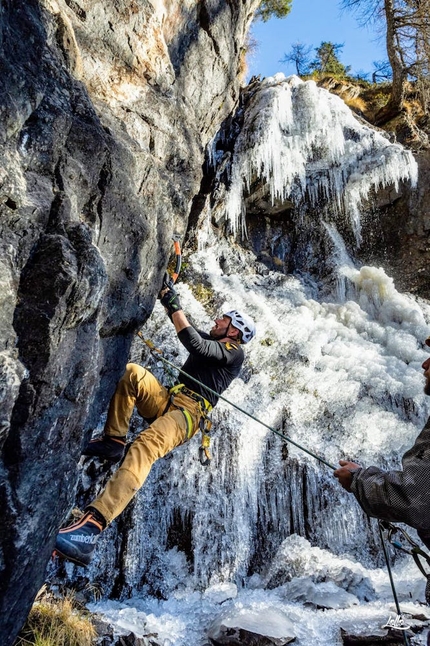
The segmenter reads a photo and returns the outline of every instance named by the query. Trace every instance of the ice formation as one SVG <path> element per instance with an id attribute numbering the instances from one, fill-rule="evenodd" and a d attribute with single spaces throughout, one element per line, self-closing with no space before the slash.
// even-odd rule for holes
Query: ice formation
<path id="1" fill-rule="evenodd" d="M 379 631 L 392 609 L 392 597 L 375 526 L 367 520 L 353 497 L 342 490 L 328 469 L 222 400 L 213 411 L 213 466 L 205 470 L 198 461 L 198 439 L 194 439 L 157 464 L 135 500 L 127 542 L 125 582 L 137 595 L 126 604 L 107 602 L 96 606 L 122 630 L 131 629 L 138 635 L 156 631 L 166 646 L 204 645 L 209 624 L 220 619 L 221 606 L 233 614 L 243 610 L 248 626 L 269 609 L 286 615 L 293 624 L 299 646 L 334 646 L 340 643 L 340 628 Z M 192 284 L 181 283 L 178 288 L 184 309 L 198 328 L 208 329 L 215 314 L 234 308 L 250 313 L 257 321 L 257 337 L 245 348 L 246 360 L 241 378 L 236 379 L 224 396 L 332 464 L 345 457 L 367 464 L 398 468 L 400 455 L 413 443 L 429 412 L 424 392 L 421 365 L 427 354 L 422 342 L 429 334 L 430 307 L 423 301 L 398 292 L 382 268 L 354 266 L 336 229 L 329 222 L 326 227 L 335 244 L 337 290 L 327 301 L 316 301 L 304 277 L 285 276 L 258 264 L 253 255 L 205 232 L 198 249 L 188 259 Z M 241 226 L 243 189 L 257 173 L 267 181 L 273 198 L 317 201 L 320 193 L 332 193 L 359 233 L 358 206 L 373 187 L 415 178 L 416 167 L 409 153 L 357 121 L 342 102 L 312 83 L 278 77 L 264 82 L 236 144 L 227 209 L 234 230 Z M 187 357 L 159 303 L 143 332 L 179 367 Z M 396 561 L 395 580 L 400 600 L 413 603 L 423 599 L 424 579 L 408 557 Z M 166 385 L 174 381 L 176 374 L 148 355 L 148 366 Z M 92 571 L 96 574 L 99 558 L 115 558 L 108 531 L 102 537 Z M 208 287 L 212 297 L 207 310 L 196 298 L 194 289 L 200 283 Z M 301 603 L 300 580 L 316 602 L 312 608 Z M 276 579 L 288 554 L 295 560 L 284 569 L 292 580 Z M 324 594 L 334 609 L 321 612 L 315 608 Z M 133 360 L 141 361 L 141 347 L 136 345 Z M 227 258 L 229 271 L 222 270 Z"/>
<path id="2" fill-rule="evenodd" d="M 377 632 L 393 610 L 391 591 L 381 558 L 374 559 L 373 553 L 381 554 L 375 526 L 369 525 L 354 499 L 340 489 L 329 470 L 291 446 L 287 457 L 281 440 L 222 401 L 214 410 L 213 465 L 206 471 L 197 460 L 198 440 L 192 441 L 155 466 L 145 486 L 137 496 L 129 539 L 127 582 L 141 592 L 125 606 L 111 602 L 98 607 L 120 627 L 131 613 L 141 612 L 149 632 L 158 632 L 169 646 L 203 644 L 208 625 L 217 618 L 222 608 L 243 608 L 253 617 L 270 607 L 286 613 L 295 626 L 299 646 L 340 644 L 340 628 Z M 209 281 L 220 311 L 235 307 L 251 312 L 258 322 L 258 335 L 247 347 L 244 375 L 231 385 L 226 397 L 329 461 L 348 456 L 368 465 L 397 466 L 400 455 L 413 441 L 428 415 L 420 366 L 426 354 L 421 341 L 428 335 L 430 311 L 425 303 L 397 292 L 391 279 L 379 268 L 347 269 L 348 297 L 342 302 L 319 303 L 309 298 L 299 279 L 265 271 L 225 275 L 219 267 L 219 257 L 228 253 L 225 243 L 212 244 L 189 259 L 195 281 Z M 144 332 L 179 366 L 186 355 L 159 305 Z M 394 577 L 401 602 L 423 600 L 425 581 L 409 558 L 398 563 Z M 294 559 L 293 586 L 282 583 L 270 591 L 266 586 L 279 549 L 284 540 L 290 541 L 284 551 Z M 187 284 L 178 286 L 185 311 L 200 328 L 207 329 L 212 321 Z M 172 525 L 191 537 L 192 556 L 170 546 L 168 538 Z M 297 592 L 301 580 L 317 606 L 322 593 L 334 609 L 323 612 L 302 604 Z M 148 585 L 156 580 L 166 601 L 157 601 L 139 586 L 143 572 Z M 161 361 L 149 366 L 165 382 L 175 377 L 166 373 Z"/>
<path id="3" fill-rule="evenodd" d="M 251 98 L 244 115 L 244 123 L 235 142 L 231 163 L 231 181 L 224 210 L 233 232 L 245 231 L 243 196 L 256 179 L 265 180 L 272 202 L 290 200 L 298 207 L 306 201 L 312 208 L 329 199 L 336 210 L 349 218 L 358 242 L 360 238 L 360 208 L 372 189 L 393 185 L 397 189 L 401 180 L 408 180 L 415 185 L 417 177 L 417 165 L 411 153 L 398 144 L 393 144 L 382 134 L 358 121 L 342 99 L 317 86 L 314 81 L 302 81 L 297 76 L 286 77 L 282 73 L 265 79 Z M 212 161 L 217 161 L 216 149 L 218 141 L 215 137 L 212 148 Z"/>

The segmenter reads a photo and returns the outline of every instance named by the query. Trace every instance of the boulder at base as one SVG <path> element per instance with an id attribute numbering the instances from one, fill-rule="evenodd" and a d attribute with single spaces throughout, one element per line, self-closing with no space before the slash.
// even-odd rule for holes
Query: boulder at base
<path id="1" fill-rule="evenodd" d="M 292 642 L 296 639 L 293 628 L 293 624 L 284 612 L 274 609 L 265 607 L 256 609 L 252 608 L 233 608 L 219 615 L 209 627 L 208 636 L 213 646 L 222 646 L 226 645 L 233 646 L 284 646 Z"/>
<path id="2" fill-rule="evenodd" d="M 301 577 L 292 581 L 284 586 L 283 590 L 287 599 L 308 604 L 314 604 L 317 608 L 330 609 L 343 609 L 359 604 L 358 598 L 354 595 L 335 585 L 334 581 L 329 581 L 321 583 L 314 583 L 310 577 Z"/>

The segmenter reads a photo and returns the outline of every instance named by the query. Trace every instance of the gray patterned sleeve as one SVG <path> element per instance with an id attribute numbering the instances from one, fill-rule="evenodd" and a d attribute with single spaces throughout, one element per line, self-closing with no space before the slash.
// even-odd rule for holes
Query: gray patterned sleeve
<path id="1" fill-rule="evenodd" d="M 380 518 L 389 521 L 394 521 L 407 522 L 408 512 L 411 502 L 409 495 L 409 490 L 405 485 L 405 479 L 403 471 L 394 471 L 386 472 L 376 467 L 370 467 L 366 469 L 360 469 L 355 472 L 351 486 L 351 490 L 354 494 L 363 510 L 370 516 Z"/>
<path id="2" fill-rule="evenodd" d="M 429 421 L 418 437 L 413 447 L 406 452 L 402 459 L 402 470 L 395 470 L 385 471 L 373 466 L 365 469 L 361 468 L 354 472 L 351 486 L 351 490 L 362 508 L 370 516 L 393 522 L 403 522 L 419 530 L 430 531 L 430 434 Z"/>

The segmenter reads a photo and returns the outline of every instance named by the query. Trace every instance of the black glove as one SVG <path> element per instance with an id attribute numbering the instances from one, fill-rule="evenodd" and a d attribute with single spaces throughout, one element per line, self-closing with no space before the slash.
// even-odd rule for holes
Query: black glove
<path id="1" fill-rule="evenodd" d="M 183 309 L 180 303 L 178 294 L 174 288 L 169 288 L 166 292 L 161 298 L 161 303 L 165 308 L 169 316 L 171 317 L 173 313 Z"/>

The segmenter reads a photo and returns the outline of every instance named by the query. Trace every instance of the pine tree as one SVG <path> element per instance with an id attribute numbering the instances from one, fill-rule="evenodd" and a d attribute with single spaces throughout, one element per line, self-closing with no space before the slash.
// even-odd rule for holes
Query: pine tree
<path id="1" fill-rule="evenodd" d="M 350 66 L 346 67 L 339 60 L 338 55 L 341 51 L 343 47 L 343 44 L 336 44 L 328 41 L 324 41 L 315 49 L 316 55 L 315 59 L 311 62 L 310 69 L 321 74 L 331 74 L 337 77 L 346 77 L 350 70 Z"/>
<path id="2" fill-rule="evenodd" d="M 257 10 L 256 15 L 257 18 L 261 18 L 264 22 L 268 21 L 271 17 L 282 18 L 287 16 L 291 9 L 292 0 L 263 0 Z"/>
<path id="3" fill-rule="evenodd" d="M 392 72 L 392 87 L 390 100 L 382 110 L 377 120 L 377 124 L 382 124 L 398 114 L 404 106 L 406 82 L 410 80 L 415 81 L 419 97 L 424 111 L 428 110 L 430 102 L 430 0 L 342 0 L 343 7 L 353 10 L 358 16 L 362 24 L 373 22 L 378 22 L 383 25 L 385 29 L 387 53 Z"/>

